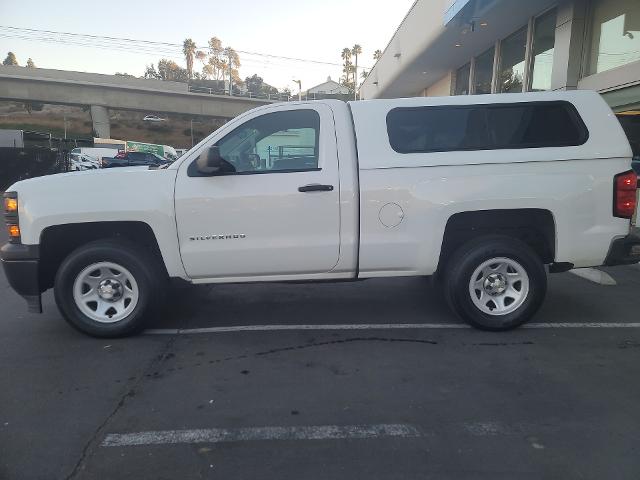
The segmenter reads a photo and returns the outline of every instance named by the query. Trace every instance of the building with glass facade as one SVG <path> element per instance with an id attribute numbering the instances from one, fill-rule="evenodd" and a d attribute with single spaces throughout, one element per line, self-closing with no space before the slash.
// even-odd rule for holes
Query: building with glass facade
<path id="1" fill-rule="evenodd" d="M 571 89 L 590 89 L 599 91 L 616 112 L 640 112 L 640 0 L 416 0 L 361 88 L 361 97 L 365 99 L 417 96 L 438 96 Z"/>

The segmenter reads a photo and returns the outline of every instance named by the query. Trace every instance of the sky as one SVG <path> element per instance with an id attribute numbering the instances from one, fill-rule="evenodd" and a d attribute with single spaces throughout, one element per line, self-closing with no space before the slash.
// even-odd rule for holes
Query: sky
<path id="1" fill-rule="evenodd" d="M 215 36 L 236 50 L 335 63 L 331 65 L 276 59 L 241 53 L 240 75 L 243 79 L 256 73 L 268 83 L 280 89 L 287 87 L 297 93 L 298 87 L 294 80 L 300 79 L 304 90 L 323 82 L 330 76 L 337 81 L 341 75 L 341 50 L 357 43 L 364 47 L 359 64 L 367 68 L 374 64 L 373 51 L 384 48 L 415 0 L 370 1 L 364 0 L 225 0 L 152 1 L 118 0 L 103 2 L 67 0 L 55 3 L 56 7 L 49 1 L 39 0 L 22 1 L 0 0 L 0 55 L 3 59 L 8 51 L 14 52 L 21 66 L 31 57 L 38 67 L 111 74 L 122 71 L 140 77 L 146 65 L 157 62 L 160 58 L 170 58 L 184 67 L 186 63 L 179 49 L 170 47 L 168 52 L 145 52 L 135 48 L 128 48 L 118 51 L 99 48 L 92 41 L 90 46 L 74 46 L 8 37 L 5 26 L 182 44 L 184 39 L 190 37 L 200 46 L 206 46 L 209 38 Z M 197 60 L 193 69 L 202 67 Z"/>

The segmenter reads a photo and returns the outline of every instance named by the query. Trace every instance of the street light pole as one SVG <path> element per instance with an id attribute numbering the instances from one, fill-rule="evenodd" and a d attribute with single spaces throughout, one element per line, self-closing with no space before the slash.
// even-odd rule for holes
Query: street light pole
<path id="1" fill-rule="evenodd" d="M 293 80 L 294 82 L 298 84 L 299 88 L 298 99 L 300 102 L 302 98 L 301 99 L 302 89 L 302 85 L 301 80 Z"/>

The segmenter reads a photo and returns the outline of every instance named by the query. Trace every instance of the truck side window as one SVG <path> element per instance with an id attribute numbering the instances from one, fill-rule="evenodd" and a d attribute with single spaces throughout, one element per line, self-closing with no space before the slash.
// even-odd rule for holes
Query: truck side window
<path id="1" fill-rule="evenodd" d="M 526 102 L 507 104 L 448 106 L 430 106 L 392 109 L 387 116 L 387 129 L 391 147 L 398 153 L 413 153 L 553 147 L 574 146 L 584 144 L 588 138 L 588 131 L 574 106 L 566 101 L 550 101 L 548 102 Z"/>
<path id="2" fill-rule="evenodd" d="M 236 173 L 261 173 L 314 170 L 318 168 L 319 154 L 318 150 L 319 142 L 320 118 L 315 110 L 306 109 L 269 113 L 252 119 L 241 125 L 217 142 L 221 157 L 234 166 Z"/>

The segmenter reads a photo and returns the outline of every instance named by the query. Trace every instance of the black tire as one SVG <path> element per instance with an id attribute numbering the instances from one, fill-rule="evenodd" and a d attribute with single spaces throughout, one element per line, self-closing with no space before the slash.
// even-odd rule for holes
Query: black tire
<path id="1" fill-rule="evenodd" d="M 123 337 L 137 333 L 144 328 L 146 320 L 161 308 L 166 277 L 155 257 L 128 241 L 116 239 L 110 239 L 91 242 L 76 249 L 65 258 L 57 272 L 54 284 L 55 299 L 59 309 L 66 321 L 76 329 L 91 336 L 103 338 Z M 114 263 L 128 270 L 134 278 L 137 288 L 137 303 L 125 317 L 112 323 L 101 323 L 82 312 L 74 299 L 74 284 L 79 274 L 88 267 L 101 262 Z"/>
<path id="2" fill-rule="evenodd" d="M 513 329 L 530 320 L 540 307 L 546 294 L 547 278 L 545 267 L 540 258 L 528 245 L 515 238 L 501 235 L 491 235 L 472 240 L 459 248 L 447 263 L 444 283 L 445 297 L 450 308 L 464 321 L 479 329 L 491 331 L 503 331 Z M 524 270 L 528 278 L 528 292 L 521 304 L 513 311 L 503 315 L 486 313 L 475 304 L 470 291 L 470 283 L 475 271 L 485 262 L 500 257 L 516 261 Z M 491 297 L 483 297 L 490 300 Z"/>

